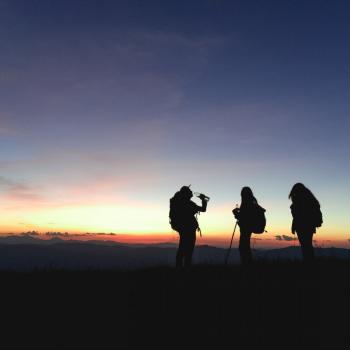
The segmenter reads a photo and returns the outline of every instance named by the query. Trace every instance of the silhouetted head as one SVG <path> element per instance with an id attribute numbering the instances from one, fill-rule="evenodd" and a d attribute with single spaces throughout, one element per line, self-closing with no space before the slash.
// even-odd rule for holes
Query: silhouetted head
<path id="1" fill-rule="evenodd" d="M 292 188 L 291 193 L 290 191 L 289 198 L 293 203 L 297 201 L 314 201 L 318 203 L 317 199 L 315 197 L 311 191 L 304 185 L 301 183 L 296 183 Z"/>
<path id="2" fill-rule="evenodd" d="M 193 197 L 193 193 L 190 188 L 190 186 L 182 186 L 179 192 L 180 196 L 184 199 L 191 199 Z"/>
<path id="3" fill-rule="evenodd" d="M 242 203 L 257 203 L 257 201 L 253 194 L 253 193 L 250 187 L 243 187 L 241 191 L 241 195 Z"/>

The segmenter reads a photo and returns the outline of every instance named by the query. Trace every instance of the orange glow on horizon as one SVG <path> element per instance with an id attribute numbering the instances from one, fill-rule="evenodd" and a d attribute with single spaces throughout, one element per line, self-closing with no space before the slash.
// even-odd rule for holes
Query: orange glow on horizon
<path id="1" fill-rule="evenodd" d="M 58 237 L 64 240 L 72 240 L 89 241 L 93 240 L 108 241 L 113 241 L 118 243 L 133 244 L 146 244 L 169 243 L 178 244 L 179 237 L 176 232 L 158 233 L 154 234 L 124 233 L 90 233 L 74 232 L 66 233 L 62 231 L 50 230 L 48 236 L 45 231 L 36 232 L 33 237 L 40 239 L 50 239 L 54 237 Z M 276 235 L 265 233 L 263 234 L 253 234 L 251 241 L 251 245 L 253 249 L 260 249 L 281 248 L 289 246 L 298 246 L 299 244 L 295 236 L 291 234 L 287 235 L 280 235 L 286 238 L 276 239 Z M 232 234 L 232 233 L 213 234 L 205 233 L 201 238 L 198 232 L 196 245 L 208 245 L 220 247 L 228 247 Z M 340 237 L 331 237 L 331 239 L 316 234 L 314 237 L 314 247 L 335 247 L 350 248 L 350 240 Z M 232 248 L 237 248 L 239 239 L 239 230 L 234 237 Z M 1 236 L 16 235 L 24 234 L 19 232 L 4 232 L 2 229 Z"/>
<path id="2" fill-rule="evenodd" d="M 50 232 L 67 232 L 73 235 L 75 239 L 88 239 L 84 234 L 89 232 L 88 238 L 116 240 L 121 239 L 126 243 L 139 243 L 178 242 L 178 236 L 176 232 L 171 231 L 168 219 L 168 207 L 144 202 L 133 202 L 127 201 L 122 203 L 100 205 L 97 203 L 89 205 L 80 204 L 31 207 L 4 207 L 0 208 L 1 215 L 0 220 L 0 232 L 4 234 L 13 233 L 18 234 L 22 232 L 37 231 L 41 233 Z M 208 212 L 198 216 L 199 223 L 203 233 L 202 239 L 198 234 L 197 244 L 204 244 L 220 246 L 228 246 L 234 224 L 234 220 L 231 213 L 232 207 L 231 203 L 224 204 L 209 207 Z M 260 235 L 253 235 L 253 244 L 259 248 L 285 246 L 298 243 L 292 240 L 293 236 L 290 232 L 291 219 L 289 211 L 285 210 L 280 216 L 270 209 L 275 216 L 268 217 L 267 233 Z M 346 229 L 338 227 L 339 223 L 331 224 L 325 225 L 318 230 L 314 238 L 317 244 L 327 246 L 334 245 L 348 247 L 350 236 Z M 239 230 L 237 230 L 234 241 L 236 245 L 239 235 Z M 116 235 L 101 235 L 92 233 L 113 233 Z"/>

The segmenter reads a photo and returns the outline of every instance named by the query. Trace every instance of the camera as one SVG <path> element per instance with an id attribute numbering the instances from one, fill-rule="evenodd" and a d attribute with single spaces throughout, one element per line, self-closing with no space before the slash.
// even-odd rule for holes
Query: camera
<path id="1" fill-rule="evenodd" d="M 238 219 L 240 213 L 240 209 L 237 204 L 236 206 L 232 211 L 232 212 L 236 219 Z"/>
<path id="2" fill-rule="evenodd" d="M 196 192 L 193 194 L 202 200 L 209 201 L 210 198 L 207 196 L 201 193 L 197 192 Z"/>

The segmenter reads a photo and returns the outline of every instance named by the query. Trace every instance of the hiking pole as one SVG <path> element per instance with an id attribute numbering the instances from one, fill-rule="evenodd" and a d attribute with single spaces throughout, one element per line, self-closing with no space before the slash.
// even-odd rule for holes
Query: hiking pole
<path id="1" fill-rule="evenodd" d="M 196 231 L 199 231 L 200 235 L 201 238 L 202 236 L 202 232 L 198 223 L 198 214 L 199 214 L 198 212 L 195 216 L 197 221 L 198 226 Z"/>
<path id="2" fill-rule="evenodd" d="M 235 224 L 231 239 L 230 246 L 227 252 L 225 260 L 225 266 L 227 266 L 229 256 L 231 249 L 234 236 L 237 225 L 238 220 L 237 222 L 236 220 L 236 224 Z"/>

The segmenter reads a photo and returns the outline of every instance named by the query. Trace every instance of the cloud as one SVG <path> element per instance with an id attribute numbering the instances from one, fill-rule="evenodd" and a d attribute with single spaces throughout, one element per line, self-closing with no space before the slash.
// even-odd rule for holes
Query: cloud
<path id="1" fill-rule="evenodd" d="M 103 155 L 102 160 L 90 159 L 85 155 L 76 155 L 67 160 L 65 165 L 63 158 L 55 157 L 57 163 L 47 160 L 41 162 L 41 166 L 51 170 L 44 174 L 35 174 L 35 165 L 31 166 L 29 162 L 17 166 L 16 172 L 24 173 L 29 166 L 33 170 L 33 174 L 30 169 L 25 175 L 32 181 L 21 181 L 13 180 L 9 177 L 0 176 L 0 186 L 1 206 L 8 212 L 16 214 L 44 210 L 46 213 L 44 226 L 54 227 L 59 224 L 55 216 L 55 209 L 88 208 L 92 206 L 145 206 L 148 202 L 138 196 L 132 197 L 133 188 L 150 188 L 158 181 L 157 166 L 145 165 L 143 160 L 125 167 L 122 174 L 119 169 L 124 167 L 111 157 Z M 16 218 L 16 222 L 21 225 L 32 226 L 31 221 L 36 222 L 34 218 L 25 216 Z M 139 178 L 139 167 L 143 167 L 143 177 Z M 61 177 L 62 173 L 70 174 L 66 177 Z M 38 186 L 31 183 L 40 183 Z"/>
<path id="2" fill-rule="evenodd" d="M 291 236 L 283 235 L 276 235 L 275 238 L 276 240 L 281 241 L 294 241 L 298 239 L 296 238 Z"/>
<path id="3" fill-rule="evenodd" d="M 282 235 L 282 238 L 286 241 L 293 241 L 297 240 L 297 238 L 285 235 Z"/>
<path id="4" fill-rule="evenodd" d="M 15 119 L 15 114 L 12 110 L 10 111 L 2 109 L 4 108 L 3 104 L 1 105 L 0 114 L 0 137 L 5 137 L 7 138 L 16 136 L 20 136 L 20 129 L 18 126 L 18 124 Z M 0 88 L 2 85 L 2 80 L 3 74 L 0 73 Z"/>
<path id="5" fill-rule="evenodd" d="M 44 200 L 41 194 L 36 191 L 36 189 L 24 183 L 17 182 L 0 176 L 0 192 L 2 189 L 3 194 L 3 198 L 5 201 L 18 202 L 33 202 L 31 203 L 41 202 Z"/>
<path id="6" fill-rule="evenodd" d="M 16 130 L 11 128 L 5 127 L 0 127 L 0 136 L 12 136 L 17 134 Z"/>
<path id="7" fill-rule="evenodd" d="M 47 232 L 46 231 L 45 236 L 52 237 L 65 237 L 69 236 L 69 233 L 65 232 L 64 233 L 60 232 Z"/>
<path id="8" fill-rule="evenodd" d="M 57 128 L 63 128 L 62 120 L 67 121 L 70 130 L 81 131 L 83 121 L 85 129 L 90 122 L 95 123 L 97 119 L 101 124 L 100 128 L 116 121 L 113 131 L 119 130 L 124 119 L 141 119 L 155 117 L 163 118 L 166 113 L 180 106 L 186 97 L 188 83 L 198 78 L 208 66 L 210 56 L 224 42 L 220 37 L 210 36 L 192 36 L 164 31 L 140 31 L 133 30 L 122 34 L 116 33 L 105 35 L 81 36 L 78 41 L 59 37 L 54 44 L 50 41 L 32 39 L 31 45 L 36 54 L 27 56 L 25 64 L 7 67 L 7 81 L 0 81 L 0 86 L 7 86 L 10 79 L 17 90 L 29 97 L 18 102 L 18 109 L 25 114 L 30 113 L 32 123 L 18 123 L 18 127 L 27 129 L 48 128 L 51 134 L 57 132 L 53 126 L 57 123 Z M 11 111 L 12 100 L 3 106 L 4 111 Z M 62 55 L 62 46 L 69 52 L 69 56 Z M 37 99 L 42 100 L 38 109 Z M 70 141 L 66 136 L 65 141 Z M 105 131 L 111 130 L 107 127 Z"/>
<path id="9" fill-rule="evenodd" d="M 18 235 L 20 236 L 40 236 L 40 233 L 37 231 L 29 231 L 27 232 L 23 232 Z"/>
<path id="10" fill-rule="evenodd" d="M 116 234 L 112 233 L 102 233 L 104 232 L 98 233 L 89 232 L 78 234 L 77 234 L 66 232 L 54 232 L 56 231 L 50 232 L 51 231 L 44 233 L 44 236 L 48 237 L 52 237 L 79 238 L 88 237 L 91 239 L 93 239 L 95 237 L 99 237 L 108 236 L 108 237 L 112 236 L 116 236 Z"/>

